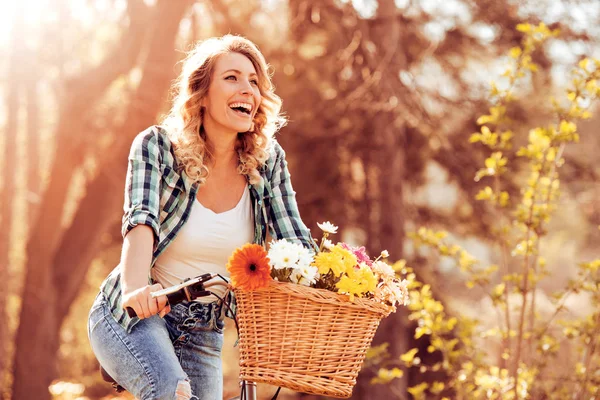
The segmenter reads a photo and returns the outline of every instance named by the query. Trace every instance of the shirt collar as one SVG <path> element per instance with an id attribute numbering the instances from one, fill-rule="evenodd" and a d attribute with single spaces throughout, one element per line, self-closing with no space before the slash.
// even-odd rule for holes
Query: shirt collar
<path id="1" fill-rule="evenodd" d="M 192 181 L 183 169 L 180 174 L 182 178 L 185 190 L 186 193 L 190 193 L 191 189 L 197 187 L 197 183 L 193 182 Z"/>
<path id="2" fill-rule="evenodd" d="M 250 189 L 254 192 L 254 196 L 257 200 L 262 201 L 264 197 L 265 183 L 264 177 L 261 174 L 261 179 L 256 183 L 250 184 L 248 175 L 246 178 Z M 193 190 L 197 190 L 197 183 L 192 181 L 185 172 L 185 170 L 181 171 L 181 176 L 183 181 L 184 187 L 186 192 L 189 193 Z"/>
<path id="3" fill-rule="evenodd" d="M 265 186 L 264 181 L 264 177 L 261 176 L 261 178 L 257 183 L 251 184 L 249 182 L 249 177 L 247 176 L 246 175 L 249 186 L 254 192 L 255 198 L 261 202 L 264 196 L 264 188 Z"/>

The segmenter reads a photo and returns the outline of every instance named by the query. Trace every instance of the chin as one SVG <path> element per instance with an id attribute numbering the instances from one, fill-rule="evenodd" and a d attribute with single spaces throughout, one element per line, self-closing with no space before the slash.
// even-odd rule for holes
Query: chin
<path id="1" fill-rule="evenodd" d="M 249 131 L 251 127 L 251 125 L 240 125 L 236 127 L 233 129 L 237 132 L 241 133 Z"/>

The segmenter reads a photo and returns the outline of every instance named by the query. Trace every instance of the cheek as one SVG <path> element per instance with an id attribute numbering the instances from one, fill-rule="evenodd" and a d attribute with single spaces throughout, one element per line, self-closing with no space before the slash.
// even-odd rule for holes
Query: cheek
<path id="1" fill-rule="evenodd" d="M 234 92 L 231 87 L 220 82 L 217 82 L 211 87 L 209 99 L 213 109 L 217 108 L 222 107 L 227 104 L 227 100 L 231 97 Z"/>
<path id="2" fill-rule="evenodd" d="M 262 102 L 262 97 L 258 91 L 255 95 L 255 102 L 257 110 L 259 105 L 260 106 Z"/>

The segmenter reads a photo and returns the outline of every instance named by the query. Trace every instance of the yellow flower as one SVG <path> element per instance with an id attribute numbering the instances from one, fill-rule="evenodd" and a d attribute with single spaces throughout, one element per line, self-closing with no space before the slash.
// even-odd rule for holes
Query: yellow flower
<path id="1" fill-rule="evenodd" d="M 371 268 L 367 266 L 362 266 L 358 272 L 359 279 L 361 279 L 364 285 L 365 289 L 365 293 L 370 292 L 374 292 L 376 288 L 378 281 L 373 272 Z"/>
<path id="2" fill-rule="evenodd" d="M 377 281 L 371 269 L 367 266 L 362 266 L 358 269 L 354 269 L 346 275 L 343 275 L 340 280 L 336 285 L 340 293 L 350 294 L 350 300 L 353 301 L 355 295 L 360 297 L 369 292 L 375 292 Z"/>
<path id="3" fill-rule="evenodd" d="M 348 294 L 350 297 L 350 301 L 354 301 L 354 296 L 362 294 L 362 288 L 359 282 L 350 278 L 345 274 L 336 285 L 340 293 Z"/>
<path id="4" fill-rule="evenodd" d="M 403 371 L 396 367 L 392 369 L 380 368 L 377 374 L 377 376 L 371 379 L 371 384 L 386 384 L 390 383 L 394 378 L 400 378 L 404 375 Z"/>
<path id="5" fill-rule="evenodd" d="M 352 271 L 358 263 L 356 256 L 350 251 L 342 247 L 338 244 L 331 249 L 331 253 L 335 255 L 341 260 L 343 264 L 344 272 L 349 273 L 348 271 Z"/>
<path id="6" fill-rule="evenodd" d="M 317 267 L 320 274 L 323 275 L 327 274 L 331 270 L 336 278 L 339 276 L 345 271 L 345 266 L 341 257 L 336 254 L 329 252 L 319 252 L 315 257 L 314 261 L 314 265 Z"/>

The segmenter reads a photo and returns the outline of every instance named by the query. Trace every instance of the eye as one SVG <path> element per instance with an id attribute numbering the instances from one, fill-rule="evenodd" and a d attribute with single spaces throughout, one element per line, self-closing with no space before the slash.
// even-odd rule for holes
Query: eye
<path id="1" fill-rule="evenodd" d="M 230 78 L 234 78 L 232 79 L 237 80 L 236 76 L 232 75 L 228 76 L 224 79 L 229 80 Z"/>
<path id="2" fill-rule="evenodd" d="M 254 79 L 250 81 L 255 85 L 258 86 L 258 80 L 256 79 Z"/>

